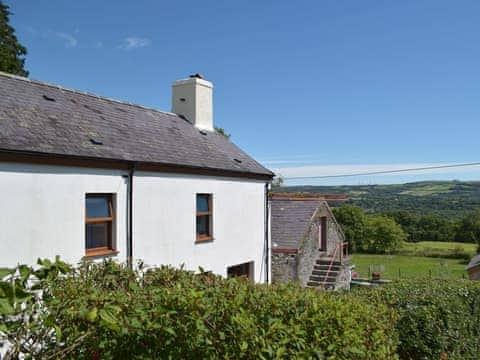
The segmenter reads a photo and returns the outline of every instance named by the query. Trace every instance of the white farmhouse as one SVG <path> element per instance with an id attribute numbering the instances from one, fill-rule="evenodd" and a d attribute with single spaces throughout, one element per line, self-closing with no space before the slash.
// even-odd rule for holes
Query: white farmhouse
<path id="1" fill-rule="evenodd" d="M 273 174 L 242 151 L 224 136 L 214 130 L 212 118 L 212 84 L 198 75 L 173 83 L 172 113 L 114 100 L 19 77 L 0 73 L 0 266 L 10 266 L 20 263 L 35 263 L 38 258 L 52 258 L 57 255 L 67 262 L 75 263 L 83 259 L 112 257 L 118 261 L 141 260 L 148 265 L 168 264 L 196 270 L 200 267 L 221 275 L 246 275 L 258 282 L 269 282 L 268 216 L 266 191 Z"/>

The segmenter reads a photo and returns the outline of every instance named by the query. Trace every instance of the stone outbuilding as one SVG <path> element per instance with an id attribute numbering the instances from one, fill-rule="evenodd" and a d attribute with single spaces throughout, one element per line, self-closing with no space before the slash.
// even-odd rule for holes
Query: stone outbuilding
<path id="1" fill-rule="evenodd" d="M 298 281 L 302 286 L 319 287 L 333 289 L 348 288 L 350 280 L 348 257 L 348 246 L 341 228 L 324 198 L 280 197 L 273 195 L 271 199 L 271 232 L 272 254 L 272 280 L 275 284 L 290 281 Z"/>
<path id="2" fill-rule="evenodd" d="M 480 280 L 480 254 L 474 256 L 469 263 L 466 268 L 470 279 L 473 280 Z"/>

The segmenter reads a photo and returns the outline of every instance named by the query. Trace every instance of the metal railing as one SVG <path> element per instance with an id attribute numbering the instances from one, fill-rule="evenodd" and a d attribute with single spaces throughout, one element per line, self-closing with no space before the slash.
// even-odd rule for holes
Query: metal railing
<path id="1" fill-rule="evenodd" d="M 348 257 L 348 242 L 344 241 L 339 243 L 335 246 L 334 252 L 329 265 L 328 269 L 326 273 L 323 281 L 322 286 L 324 289 L 326 283 L 332 267 L 337 255 L 338 250 L 339 252 L 339 262 L 342 263 L 344 257 Z"/>

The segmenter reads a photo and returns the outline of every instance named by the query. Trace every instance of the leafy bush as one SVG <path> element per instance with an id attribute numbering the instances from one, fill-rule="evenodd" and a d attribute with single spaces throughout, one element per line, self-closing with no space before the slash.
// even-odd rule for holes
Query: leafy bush
<path id="1" fill-rule="evenodd" d="M 345 237 L 349 242 L 352 252 L 357 252 L 361 251 L 363 246 L 366 241 L 366 228 L 367 218 L 363 209 L 355 206 L 345 205 L 344 206 L 332 209 L 334 216 L 344 231 Z"/>
<path id="2" fill-rule="evenodd" d="M 47 260 L 39 261 L 40 268 L 35 270 L 25 265 L 20 265 L 13 269 L 0 268 L 0 350 L 6 341 L 9 345 L 9 351 L 5 359 L 17 359 L 19 354 L 27 354 L 33 357 L 43 346 L 48 347 L 60 330 L 55 321 L 56 312 L 62 309 L 47 309 L 40 300 L 43 293 L 47 290 L 45 286 L 51 279 L 55 279 L 71 270 L 70 266 L 62 262 L 57 258 L 55 262 Z"/>
<path id="3" fill-rule="evenodd" d="M 368 299 L 374 297 L 375 301 L 379 301 L 386 304 L 397 311 L 399 318 L 396 327 L 400 342 L 397 350 L 401 359 L 440 359 L 443 353 L 447 353 L 448 359 L 477 359 L 480 352 L 480 283 L 466 280 L 451 280 L 433 281 L 429 279 L 424 280 L 403 280 L 391 285 L 365 292 L 365 291 L 358 292 Z"/>
<path id="4" fill-rule="evenodd" d="M 145 270 L 140 266 L 136 271 L 110 261 L 100 264 L 85 263 L 75 269 L 59 261 L 44 260 L 38 270 L 22 265 L 14 269 L 0 269 L 0 341 L 9 342 L 9 352 L 5 359 L 17 359 L 21 353 L 28 358 L 120 359 L 180 358 L 185 359 L 241 359 L 306 358 L 329 359 L 397 359 L 440 359 L 444 352 L 451 359 L 477 359 L 480 348 L 480 283 L 460 280 L 403 280 L 387 286 L 348 293 L 330 293 L 300 288 L 292 284 L 277 286 L 256 285 L 246 280 L 226 279 L 206 273 L 197 274 L 167 267 Z"/>
<path id="5" fill-rule="evenodd" d="M 204 359 L 224 358 L 229 359 L 315 358 L 322 359 L 396 359 L 395 312 L 380 302 L 382 297 L 368 298 L 346 294 L 335 294 L 300 288 L 292 284 L 273 286 L 256 285 L 246 280 L 225 279 L 209 274 L 195 274 L 166 267 L 149 270 L 133 270 L 110 261 L 99 265 L 87 263 L 67 271 L 60 265 L 61 272 L 49 263 L 49 271 L 29 271 L 30 281 L 17 283 L 27 297 L 14 301 L 14 311 L 0 312 L 9 325 L 0 330 L 10 343 L 12 359 L 22 351 L 36 358 L 115 359 L 119 358 L 140 359 L 163 358 Z M 42 299 L 33 295 L 34 290 L 28 283 L 42 289 Z M 7 281 L 22 280 L 13 272 L 9 272 Z M 16 331 L 21 325 L 26 330 Z M 5 299 L 4 291 L 0 298 Z"/>
<path id="6" fill-rule="evenodd" d="M 480 210 L 471 213 L 459 221 L 458 226 L 455 233 L 455 241 L 459 242 L 463 242 L 478 243 L 480 248 Z"/>
<path id="7" fill-rule="evenodd" d="M 406 235 L 400 226 L 391 218 L 383 216 L 367 216 L 366 240 L 362 249 L 364 252 L 373 254 L 378 253 L 391 253 L 396 251 L 406 239 Z"/>
<path id="8" fill-rule="evenodd" d="M 372 215 L 367 216 L 362 209 L 354 206 L 345 205 L 341 207 L 333 209 L 334 215 L 338 222 L 342 227 L 353 252 L 378 254 L 395 252 L 401 245 L 407 236 L 400 225 L 396 223 L 392 217 Z"/>

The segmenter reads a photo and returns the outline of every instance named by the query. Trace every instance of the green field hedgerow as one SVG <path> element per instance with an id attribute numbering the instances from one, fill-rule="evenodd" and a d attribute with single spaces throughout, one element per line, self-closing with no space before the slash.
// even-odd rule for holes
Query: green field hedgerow
<path id="1" fill-rule="evenodd" d="M 362 298 L 303 289 L 292 284 L 281 286 L 256 285 L 246 280 L 225 279 L 209 274 L 197 274 L 165 267 L 146 271 L 132 270 L 112 262 L 106 262 L 100 265 L 84 264 L 77 269 L 59 267 L 65 274 L 59 274 L 56 268 L 43 274 L 34 273 L 40 280 L 43 295 L 42 306 L 38 305 L 21 283 L 22 279 L 30 274 L 28 268 L 23 268 L 17 291 L 22 293 L 22 301 L 31 304 L 23 311 L 13 297 L 3 292 L 0 296 L 9 305 L 1 315 L 8 340 L 13 344 L 12 357 L 16 357 L 18 353 L 33 354 L 33 358 L 114 359 L 350 359 L 395 359 L 397 341 L 394 330 L 395 312 L 380 303 Z M 4 282 L 6 288 L 12 284 Z"/>

